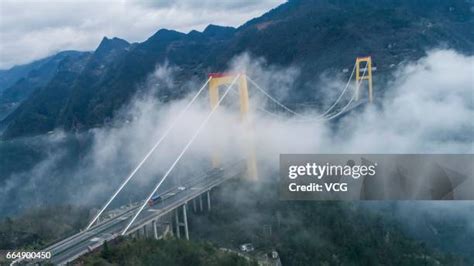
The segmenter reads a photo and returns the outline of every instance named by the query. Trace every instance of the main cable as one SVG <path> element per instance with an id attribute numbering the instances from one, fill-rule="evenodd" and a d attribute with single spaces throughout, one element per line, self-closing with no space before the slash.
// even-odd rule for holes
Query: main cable
<path id="1" fill-rule="evenodd" d="M 334 114 L 332 114 L 328 116 L 318 116 L 314 118 L 304 119 L 296 119 L 295 122 L 317 122 L 330 120 L 335 118 L 339 116 L 344 112 L 346 111 L 346 110 L 354 100 L 355 98 L 355 92 L 353 92 L 353 94 L 350 100 L 349 101 L 341 110 Z M 263 108 L 257 108 L 260 110 L 275 117 L 284 118 L 284 117 L 274 112 L 272 112 Z M 365 68 L 363 72 L 362 76 L 359 82 L 356 82 L 356 90 L 358 90 L 358 88 L 362 82 L 366 74 L 367 68 Z M 347 89 L 350 82 L 350 79 L 341 95 L 341 96 L 344 94 Z M 354 68 L 351 74 L 351 79 L 352 77 L 354 72 Z M 329 108 L 331 109 L 335 105 L 334 103 L 333 106 Z M 339 98 L 337 101 L 341 100 Z"/>
<path id="2" fill-rule="evenodd" d="M 99 212 L 89 224 L 85 230 L 87 230 L 96 222 L 99 217 L 115 198 L 138 171 L 141 167 L 153 153 L 156 149 L 162 142 L 176 125 L 178 120 L 182 117 L 198 97 L 213 77 L 209 77 L 202 87 L 199 90 L 191 100 L 186 106 L 179 114 L 177 117 L 166 130 L 160 138 L 144 157 L 140 162 L 120 186 L 113 195 L 106 203 Z"/>
<path id="3" fill-rule="evenodd" d="M 249 77 L 247 75 L 247 79 L 259 90 L 266 96 L 270 99 L 275 103 L 287 111 L 295 115 L 303 116 L 300 114 L 292 110 L 280 102 L 270 95 L 254 81 Z"/>
<path id="4" fill-rule="evenodd" d="M 347 104 L 339 111 L 335 114 L 334 114 L 320 118 L 312 119 L 305 119 L 297 120 L 297 122 L 303 122 L 322 121 L 327 121 L 335 118 L 339 116 L 345 112 L 346 110 L 354 100 L 355 98 L 355 91 L 354 91 L 351 98 Z M 365 68 L 362 75 L 358 83 L 356 80 L 356 86 L 355 90 L 359 90 L 359 88 L 366 74 L 367 68 Z"/>
<path id="5" fill-rule="evenodd" d="M 322 117 L 329 113 L 336 105 L 341 99 L 344 94 L 348 88 L 354 73 L 356 69 L 356 64 L 354 64 L 352 71 L 344 89 L 340 95 L 339 95 L 338 99 L 334 102 L 332 106 L 327 109 L 323 114 L 319 115 L 319 117 Z"/>
<path id="6" fill-rule="evenodd" d="M 327 117 L 326 116 L 327 120 L 329 120 L 333 119 L 341 115 L 350 105 L 354 100 L 355 98 L 356 93 L 355 90 L 349 102 L 337 113 Z M 359 88 L 366 74 L 367 67 L 365 68 L 364 69 L 363 74 L 361 78 L 360 77 L 360 82 L 356 84 L 356 90 L 359 90 Z"/>
<path id="7" fill-rule="evenodd" d="M 301 116 L 305 115 L 297 112 L 296 112 L 274 98 L 253 80 L 249 77 L 247 77 L 250 82 L 260 91 L 266 96 L 279 106 L 286 110 L 287 111 L 295 115 Z M 343 94 L 344 95 L 348 88 L 354 73 L 356 69 L 356 64 L 354 64 L 354 65 L 349 78 L 344 88 L 341 93 L 333 104 L 323 113 L 317 116 L 318 117 L 323 117 L 333 109 L 342 98 Z"/>
<path id="8" fill-rule="evenodd" d="M 169 175 L 196 138 L 215 112 L 236 81 L 241 75 L 239 73 L 234 79 L 230 85 L 229 85 L 221 98 L 213 108 L 205 119 L 198 128 L 195 133 L 188 142 L 181 152 L 162 178 L 149 195 L 140 208 L 122 232 L 121 235 L 124 235 L 139 215 L 143 210 L 149 201 Z"/>

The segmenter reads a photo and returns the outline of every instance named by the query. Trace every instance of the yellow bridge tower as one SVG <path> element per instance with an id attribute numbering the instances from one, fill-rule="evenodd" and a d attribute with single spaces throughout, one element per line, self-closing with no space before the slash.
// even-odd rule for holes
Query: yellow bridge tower
<path id="1" fill-rule="evenodd" d="M 373 99 L 372 77 L 372 61 L 370 56 L 366 56 L 368 57 L 357 57 L 356 60 L 356 94 L 355 99 L 359 101 L 359 81 L 362 80 L 368 80 L 368 90 L 369 102 L 372 103 Z M 365 63 L 362 69 L 366 74 L 362 76 L 361 75 L 361 63 Z"/>
<path id="2" fill-rule="evenodd" d="M 249 96 L 248 92 L 247 79 L 245 74 L 225 73 L 211 73 L 208 75 L 211 79 L 209 85 L 210 104 L 213 109 L 219 102 L 219 86 L 231 84 L 238 75 L 239 77 L 238 83 L 239 87 L 240 109 L 241 120 L 244 126 L 250 129 L 248 114 L 249 112 Z M 257 180 L 258 176 L 257 171 L 257 167 L 255 149 L 252 136 L 247 141 L 247 178 L 251 180 Z M 218 167 L 220 163 L 218 151 L 215 149 L 212 160 L 213 167 Z M 254 133 L 249 130 L 249 134 Z"/>

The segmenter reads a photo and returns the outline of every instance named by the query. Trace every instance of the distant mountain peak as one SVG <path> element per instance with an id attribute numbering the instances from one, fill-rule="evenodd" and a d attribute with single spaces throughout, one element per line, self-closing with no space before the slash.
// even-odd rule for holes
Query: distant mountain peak
<path id="1" fill-rule="evenodd" d="M 131 44 L 125 40 L 115 37 L 111 39 L 105 36 L 104 36 L 97 49 L 96 48 L 97 51 L 102 50 L 122 49 L 127 47 Z"/>
<path id="2" fill-rule="evenodd" d="M 130 43 L 125 40 L 116 37 L 112 38 L 111 39 L 105 36 L 104 36 L 101 42 L 96 50 L 94 54 L 101 57 L 109 54 L 115 51 L 118 51 L 123 50 L 130 46 Z"/>
<path id="3" fill-rule="evenodd" d="M 8 117 L 3 134 L 5 138 L 44 133 L 57 127 L 72 130 L 84 129 L 103 125 L 113 117 L 115 112 L 130 100 L 157 65 L 168 62 L 177 68 L 176 82 L 183 85 L 191 79 L 204 77 L 205 72 L 226 70 L 233 58 L 247 52 L 256 58 L 263 58 L 269 66 L 297 66 L 301 73 L 293 85 L 295 89 L 288 101 L 293 103 L 310 100 L 319 101 L 318 94 L 306 89 L 319 73 L 341 70 L 353 64 L 355 57 L 370 53 L 378 65 L 380 79 L 394 71 L 390 68 L 400 62 L 416 60 L 425 55 L 427 49 L 436 48 L 445 43 L 448 47 L 469 55 L 473 54 L 474 40 L 471 4 L 465 1 L 361 0 L 291 0 L 244 24 L 237 29 L 210 24 L 202 32 L 191 31 L 187 34 L 173 30 L 161 29 L 143 43 L 129 44 L 123 40 L 105 37 L 93 55 L 85 54 L 79 59 L 62 60 L 54 74 L 44 87 L 32 94 Z M 0 75 L 0 84 L 14 83 L 40 64 L 36 63 L 24 71 L 19 67 Z M 186 93 L 185 86 L 176 85 L 176 89 L 161 88 L 158 96 L 168 100 L 177 99 Z"/>
<path id="4" fill-rule="evenodd" d="M 229 37 L 236 31 L 236 29 L 232 27 L 215 25 L 214 24 L 210 24 L 204 29 L 203 34 L 210 37 L 220 38 L 224 38 Z"/>
<path id="5" fill-rule="evenodd" d="M 184 33 L 173 30 L 165 29 L 159 29 L 155 34 L 151 36 L 148 40 L 159 40 L 166 41 L 175 39 L 186 35 Z"/>

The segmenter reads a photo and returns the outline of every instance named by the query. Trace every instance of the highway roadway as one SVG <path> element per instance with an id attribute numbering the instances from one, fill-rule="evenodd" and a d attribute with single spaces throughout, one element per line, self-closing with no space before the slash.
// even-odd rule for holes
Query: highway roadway
<path id="1" fill-rule="evenodd" d="M 65 264 L 72 261 L 98 247 L 102 245 L 104 241 L 109 241 L 121 235 L 122 231 L 143 202 L 134 203 L 120 214 L 93 226 L 89 230 L 80 232 L 56 243 L 43 250 L 51 252 L 52 258 L 48 261 L 54 264 Z M 128 235 L 140 229 L 145 225 L 162 216 L 169 213 L 182 205 L 226 181 L 231 178 L 241 174 L 241 169 L 240 164 L 236 164 L 228 168 L 217 168 L 210 171 L 201 177 L 193 179 L 182 185 L 185 189 L 174 187 L 161 193 L 162 200 L 151 206 L 147 206 L 127 232 Z"/>

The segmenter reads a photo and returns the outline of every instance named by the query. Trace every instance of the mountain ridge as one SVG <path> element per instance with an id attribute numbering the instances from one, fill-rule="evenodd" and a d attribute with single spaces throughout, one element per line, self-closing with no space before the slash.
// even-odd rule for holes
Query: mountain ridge
<path id="1" fill-rule="evenodd" d="M 7 139 L 22 136 L 45 133 L 56 128 L 76 131 L 100 126 L 114 118 L 114 113 L 129 101 L 156 66 L 168 62 L 178 68 L 179 83 L 192 79 L 202 80 L 208 72 L 223 71 L 228 67 L 231 59 L 240 54 L 245 53 L 265 59 L 268 64 L 284 66 L 297 65 L 302 73 L 292 97 L 286 101 L 319 100 L 305 89 L 306 84 L 324 71 L 333 71 L 352 65 L 355 57 L 368 54 L 372 55 L 380 73 L 390 72 L 392 67 L 407 60 L 415 60 L 425 55 L 426 50 L 444 45 L 464 53 L 472 54 L 474 50 L 473 3 L 465 1 L 407 1 L 383 0 L 375 3 L 367 0 L 334 1 L 320 0 L 292 0 L 235 28 L 210 25 L 202 32 L 192 31 L 188 34 L 166 29 L 161 29 L 141 43 L 125 45 L 122 41 L 106 58 L 99 55 L 103 52 L 98 49 L 94 51 L 83 69 L 69 86 L 73 86 L 60 105 L 49 114 L 54 122 L 40 130 L 31 126 L 40 112 L 34 106 L 42 105 L 33 100 L 25 101 L 19 108 L 21 112 L 15 111 L 1 122 L 6 128 L 2 136 Z M 186 91 L 163 88 L 160 94 L 168 100 L 182 97 Z M 54 84 L 49 83 L 41 91 L 55 90 Z"/>

